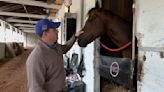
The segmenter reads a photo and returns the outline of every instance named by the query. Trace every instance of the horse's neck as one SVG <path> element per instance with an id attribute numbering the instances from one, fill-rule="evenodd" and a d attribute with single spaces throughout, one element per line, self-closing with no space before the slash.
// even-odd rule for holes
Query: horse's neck
<path id="1" fill-rule="evenodd" d="M 106 22 L 105 26 L 106 28 L 105 27 L 106 31 L 105 29 L 107 36 L 108 34 L 108 38 L 109 36 L 115 44 L 119 46 L 121 46 L 129 42 L 130 41 L 132 41 L 128 38 L 129 34 L 128 31 L 131 31 L 128 25 L 126 24 L 121 20 L 117 17 L 113 16 L 115 17 L 112 17 L 112 19 L 109 18 Z"/>
<path id="2" fill-rule="evenodd" d="M 104 13 L 100 14 L 102 15 L 101 18 L 104 23 L 105 21 L 105 25 L 106 23 L 111 24 L 109 23 L 113 20 L 114 16 L 110 15 L 107 15 Z"/>

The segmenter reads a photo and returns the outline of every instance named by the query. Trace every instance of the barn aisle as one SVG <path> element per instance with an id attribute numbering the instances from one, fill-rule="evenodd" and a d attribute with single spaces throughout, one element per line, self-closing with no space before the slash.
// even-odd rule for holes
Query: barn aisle
<path id="1" fill-rule="evenodd" d="M 0 92 L 27 92 L 27 85 L 26 70 L 25 63 L 26 65 L 26 60 L 28 56 L 31 51 L 32 50 L 26 50 L 28 51 L 24 51 L 23 54 L 20 55 L 10 60 L 7 61 L 3 61 L 6 63 L 1 64 L 3 63 L 0 64 Z M 2 61 L 0 61 L 2 62 L 4 62 Z"/>

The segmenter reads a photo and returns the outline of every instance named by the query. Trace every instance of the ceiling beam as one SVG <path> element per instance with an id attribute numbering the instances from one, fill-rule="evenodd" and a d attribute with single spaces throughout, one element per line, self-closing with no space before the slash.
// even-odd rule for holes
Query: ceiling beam
<path id="1" fill-rule="evenodd" d="M 41 19 L 46 17 L 46 15 L 42 15 L 30 14 L 22 13 L 8 12 L 0 12 L 0 15 L 9 16 L 23 17 L 25 17 L 30 18 L 28 17 L 33 18 Z"/>
<path id="2" fill-rule="evenodd" d="M 9 4 L 1 7 L 0 6 L 0 11 L 11 11 L 22 8 L 24 7 L 21 5 L 20 5 Z"/>
<path id="3" fill-rule="evenodd" d="M 7 2 L 10 3 L 20 4 L 34 6 L 42 7 L 46 8 L 59 9 L 61 8 L 61 5 L 51 4 L 45 3 L 40 1 L 28 0 L 0 0 L 1 1 Z"/>
<path id="4" fill-rule="evenodd" d="M 30 33 L 35 33 L 35 31 L 33 30 L 22 30 L 23 32 Z"/>
<path id="5" fill-rule="evenodd" d="M 35 25 L 25 24 L 14 24 L 14 26 L 18 26 L 25 27 L 33 27 L 34 29 Z"/>
<path id="6" fill-rule="evenodd" d="M 47 0 L 47 3 L 50 4 L 55 3 L 55 0 Z"/>
<path id="7" fill-rule="evenodd" d="M 14 22 L 21 23 L 25 23 L 36 24 L 38 22 L 36 21 L 32 21 L 26 20 L 14 19 L 9 19 L 11 18 L 5 20 L 8 22 L 12 22 L 16 23 Z"/>
<path id="8" fill-rule="evenodd" d="M 34 27 L 18 27 L 18 29 L 27 30 L 35 30 Z"/>
<path id="9" fill-rule="evenodd" d="M 6 4 L 8 5 L 1 6 L 0 9 L 2 11 L 7 10 L 5 9 L 13 6 L 13 4 Z"/>
<path id="10" fill-rule="evenodd" d="M 55 3 L 60 5 L 63 4 L 64 0 L 55 0 Z"/>

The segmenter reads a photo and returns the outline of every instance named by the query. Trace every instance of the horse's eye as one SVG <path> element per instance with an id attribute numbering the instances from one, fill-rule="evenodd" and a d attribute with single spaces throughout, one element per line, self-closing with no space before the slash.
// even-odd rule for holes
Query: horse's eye
<path id="1" fill-rule="evenodd" d="M 87 18 L 89 19 L 87 20 L 91 22 L 93 19 L 94 18 Z"/>
<path id="2" fill-rule="evenodd" d="M 97 17 L 93 16 L 89 16 L 88 21 L 92 22 L 90 21 L 92 21 Z"/>

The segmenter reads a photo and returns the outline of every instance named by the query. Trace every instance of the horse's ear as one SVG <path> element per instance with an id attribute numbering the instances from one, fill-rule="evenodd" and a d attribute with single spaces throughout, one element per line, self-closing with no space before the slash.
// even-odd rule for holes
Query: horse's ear
<path id="1" fill-rule="evenodd" d="M 98 8 L 96 9 L 100 8 L 99 2 L 100 1 L 96 0 L 95 8 Z"/>

